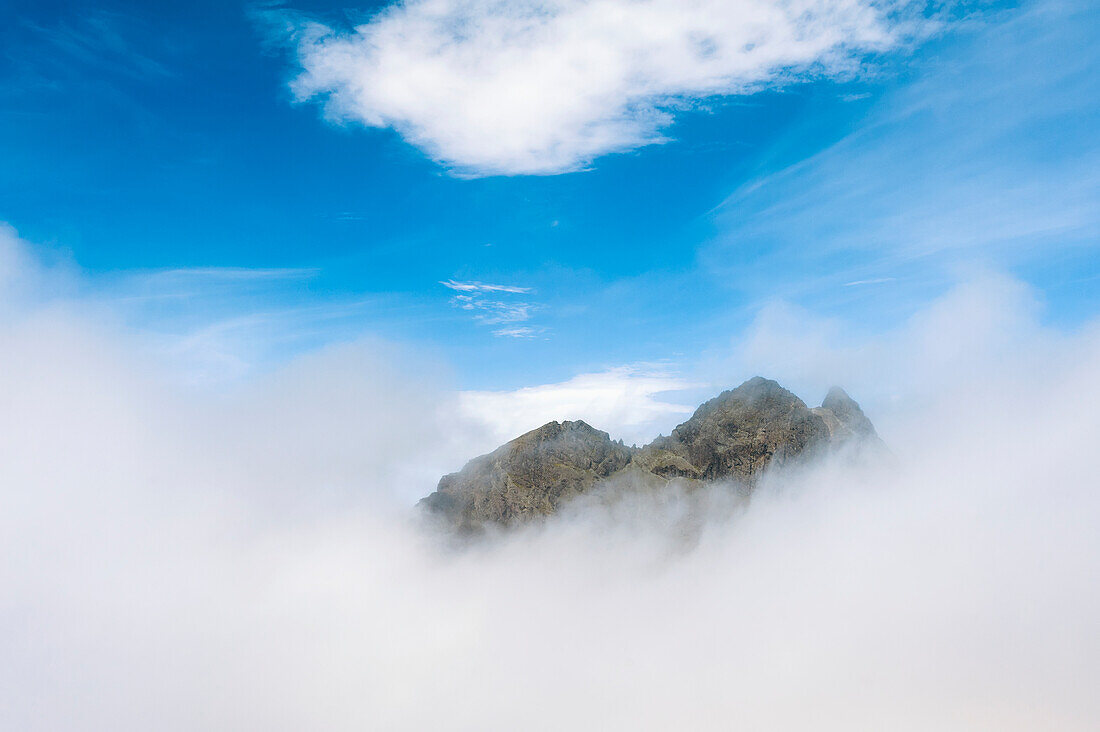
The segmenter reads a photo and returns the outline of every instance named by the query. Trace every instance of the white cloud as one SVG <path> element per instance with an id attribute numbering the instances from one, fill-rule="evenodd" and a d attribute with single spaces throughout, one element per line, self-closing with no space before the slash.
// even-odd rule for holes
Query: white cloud
<path id="1" fill-rule="evenodd" d="M 531 311 L 534 306 L 529 303 L 517 302 L 508 302 L 464 295 L 456 295 L 451 301 L 454 306 L 460 309 L 473 311 L 477 312 L 475 319 L 482 323 L 491 324 L 521 322 L 529 319 Z"/>
<path id="2" fill-rule="evenodd" d="M 309 279 L 319 274 L 318 268 L 258 268 L 236 267 L 188 267 L 149 271 L 143 274 L 148 281 L 159 285 L 161 280 L 200 280 L 223 281 L 284 279 Z"/>
<path id="3" fill-rule="evenodd" d="M 619 514 L 579 516 L 464 552 L 441 546 L 408 521 L 406 511 L 445 465 L 463 459 L 487 438 L 456 417 L 463 399 L 399 350 L 372 343 L 314 354 L 265 376 L 211 393 L 180 389 L 134 347 L 144 333 L 120 334 L 84 307 L 0 309 L 0 728 L 30 732 L 361 729 L 870 730 L 973 732 L 1090 731 L 1098 728 L 1100 541 L 1095 446 L 1100 438 L 1100 323 L 1068 335 L 1040 325 L 1026 287 L 992 276 L 956 290 L 897 331 L 846 350 L 846 325 L 834 322 L 805 355 L 828 357 L 815 378 L 845 378 L 843 363 L 859 365 L 857 380 L 898 398 L 873 414 L 902 463 L 896 471 L 870 474 L 831 465 L 757 495 L 746 512 L 717 511 L 701 522 L 696 546 L 683 547 L 684 501 L 634 502 Z M 643 369 L 581 377 L 562 385 L 480 397 L 481 412 L 502 422 L 577 412 L 603 427 L 676 417 L 648 400 L 684 383 Z M 751 336 L 758 367 L 774 374 L 792 357 L 789 323 L 762 320 Z M 26 280 L 0 251 L 10 284 Z"/>
<path id="4" fill-rule="evenodd" d="M 395 293 L 374 293 L 356 296 L 320 294 L 301 284 L 321 273 L 315 268 L 264 268 L 202 267 L 86 273 L 63 252 L 29 245 L 11 226 L 0 221 L 0 307 L 26 310 L 49 305 L 77 309 L 106 323 L 143 331 L 142 345 L 156 357 L 168 359 L 182 380 L 212 384 L 237 379 L 286 361 L 291 354 L 305 352 L 326 343 L 352 341 L 361 336 L 366 319 L 375 324 L 397 305 L 407 313 L 422 307 Z"/>
<path id="5" fill-rule="evenodd" d="M 736 337 L 731 358 L 711 368 L 721 373 L 732 367 L 749 371 L 770 369 L 780 380 L 808 393 L 823 394 L 830 385 L 843 382 L 860 400 L 893 409 L 899 401 L 924 402 L 937 399 L 945 385 L 1011 376 L 1041 378 L 1046 349 L 1058 350 L 1056 334 L 1041 325 L 1040 295 L 1026 285 L 1001 274 L 973 273 L 885 335 L 861 333 L 842 320 L 824 318 L 806 309 L 780 302 L 765 307 L 747 330 Z"/>
<path id="6" fill-rule="evenodd" d="M 463 292 L 497 292 L 521 294 L 533 292 L 532 288 L 509 285 L 489 284 L 473 281 L 464 281 L 446 280 L 439 283 L 452 290 Z"/>
<path id="7" fill-rule="evenodd" d="M 495 336 L 528 339 L 544 331 L 541 327 L 512 325 L 530 320 L 533 312 L 539 308 L 536 304 L 524 301 L 498 299 L 486 295 L 497 295 L 506 297 L 519 294 L 529 294 L 533 292 L 532 288 L 508 285 L 490 284 L 473 281 L 461 281 L 448 280 L 439 282 L 445 287 L 458 293 L 451 298 L 450 302 L 452 306 L 472 313 L 475 321 L 484 325 L 506 325 L 492 331 Z"/>
<path id="8" fill-rule="evenodd" d="M 494 330 L 493 334 L 497 336 L 526 339 L 533 338 L 543 332 L 541 328 L 526 326 L 511 326 Z"/>
<path id="9" fill-rule="evenodd" d="M 941 283 L 954 268 L 988 260 L 1026 272 L 1043 271 L 1056 262 L 1072 270 L 1074 253 L 1089 251 L 1100 238 L 1100 95 L 1099 4 L 1080 0 L 1040 0 L 971 25 L 938 53 L 925 55 L 912 64 L 908 82 L 886 91 L 852 133 L 811 157 L 747 181 L 717 210 L 720 233 L 699 253 L 708 273 L 757 298 L 855 298 L 858 291 L 837 292 L 843 283 L 893 277 L 889 298 L 877 291 L 876 311 L 900 303 L 907 310 L 930 297 L 930 283 Z"/>
<path id="10" fill-rule="evenodd" d="M 889 277 L 882 277 L 880 278 L 873 278 L 853 281 L 844 283 L 843 287 L 850 287 L 874 284 L 881 284 L 895 281 L 897 278 Z"/>
<path id="11" fill-rule="evenodd" d="M 392 128 L 440 163 L 466 174 L 550 174 L 580 169 L 598 156 L 660 142 L 676 111 L 712 97 L 747 93 L 813 76 L 841 75 L 855 71 L 863 54 L 895 47 L 907 27 L 907 0 L 532 0 L 518 3 L 498 0 L 410 0 L 385 9 L 348 33 L 317 23 L 281 16 L 294 35 L 301 72 L 291 84 L 298 100 L 321 99 L 331 119 Z"/>
<path id="12" fill-rule="evenodd" d="M 643 365 L 612 368 L 605 371 L 578 375 L 564 382 L 527 387 L 510 391 L 467 391 L 460 394 L 460 402 L 465 414 L 486 424 L 497 443 L 502 442 L 553 420 L 582 419 L 599 429 L 609 432 L 613 439 L 623 439 L 627 444 L 648 442 L 661 431 L 667 431 L 690 415 L 695 407 L 686 400 L 667 401 L 664 395 L 695 389 L 701 386 L 665 369 Z"/>

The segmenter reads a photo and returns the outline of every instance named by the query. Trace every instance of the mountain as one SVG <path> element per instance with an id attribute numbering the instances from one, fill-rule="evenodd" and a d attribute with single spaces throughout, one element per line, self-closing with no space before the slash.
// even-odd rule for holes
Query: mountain
<path id="1" fill-rule="evenodd" d="M 443 477 L 436 491 L 421 502 L 432 512 L 450 517 L 460 528 L 473 528 L 484 522 L 503 524 L 554 513 L 565 500 L 588 491 L 598 482 L 620 471 L 630 463 L 635 450 L 612 441 L 607 433 L 595 429 L 582 421 L 554 421 L 512 440 L 491 453 L 471 460 L 461 471 Z"/>
<path id="2" fill-rule="evenodd" d="M 768 464 L 783 464 L 829 441 L 830 433 L 824 419 L 809 409 L 803 401 L 774 381 L 756 377 L 735 388 L 725 392 L 701 405 L 689 420 L 675 428 L 669 437 L 660 437 L 644 448 L 638 458 L 639 465 L 665 478 L 682 477 L 713 481 L 728 479 L 751 485 Z"/>
<path id="3" fill-rule="evenodd" d="M 750 492 L 766 469 L 796 464 L 839 447 L 882 445 L 870 421 L 842 388 L 831 389 L 820 407 L 812 408 L 773 380 L 756 377 L 705 402 L 667 437 L 659 437 L 641 449 L 627 447 L 582 421 L 551 422 L 510 441 L 493 452 L 471 460 L 461 471 L 443 477 L 435 491 L 420 503 L 430 513 L 463 532 L 475 532 L 487 524 L 510 525 L 554 514 L 569 499 L 588 493 L 615 476 L 629 476 L 658 487 L 674 479 L 699 483 L 729 481 Z"/>

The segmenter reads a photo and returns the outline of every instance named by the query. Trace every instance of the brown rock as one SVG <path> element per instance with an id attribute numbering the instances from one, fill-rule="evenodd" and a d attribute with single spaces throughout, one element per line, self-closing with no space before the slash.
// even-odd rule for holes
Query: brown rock
<path id="1" fill-rule="evenodd" d="M 597 482 L 624 468 L 630 461 L 633 451 L 582 421 L 549 422 L 507 443 L 493 452 L 470 461 L 461 471 L 445 476 L 440 482 L 436 491 L 421 502 L 425 507 L 465 530 L 472 530 L 487 522 L 505 525 L 554 513 L 563 502 L 590 489 Z"/>
<path id="2" fill-rule="evenodd" d="M 420 502 L 429 512 L 464 531 L 476 531 L 488 524 L 507 525 L 553 514 L 569 499 L 589 492 L 612 477 L 630 479 L 616 482 L 658 490 L 674 480 L 694 486 L 716 481 L 730 481 L 750 492 L 765 470 L 802 462 L 831 448 L 869 445 L 885 450 L 872 425 L 855 401 L 837 386 L 830 391 L 821 407 L 810 409 L 802 400 L 772 380 L 756 377 L 702 404 L 689 420 L 675 428 L 670 436 L 658 438 L 640 450 L 629 448 L 583 422 L 551 422 L 469 462 L 461 471 L 443 477 L 435 492 Z"/>
<path id="3" fill-rule="evenodd" d="M 689 420 L 674 429 L 670 437 L 659 438 L 644 449 L 638 461 L 666 477 L 685 477 L 706 480 L 732 480 L 752 485 L 766 466 L 786 464 L 828 442 L 829 431 L 823 419 L 811 411 L 803 401 L 774 381 L 756 376 L 735 389 L 725 392 L 701 405 Z"/>

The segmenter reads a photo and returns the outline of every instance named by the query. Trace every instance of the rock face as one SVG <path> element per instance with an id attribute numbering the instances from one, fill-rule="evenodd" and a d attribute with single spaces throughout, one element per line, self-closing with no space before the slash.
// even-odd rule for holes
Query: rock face
<path id="1" fill-rule="evenodd" d="M 681 477 L 708 480 L 730 479 L 751 485 L 768 464 L 781 465 L 814 450 L 829 441 L 829 430 L 823 418 L 809 409 L 803 401 L 774 381 L 755 377 L 735 389 L 727 391 L 701 405 L 689 420 L 675 428 L 669 437 L 659 438 L 644 449 L 638 460 L 639 464 L 666 478 Z"/>
<path id="2" fill-rule="evenodd" d="M 471 530 L 486 522 L 508 524 L 554 513 L 563 502 L 590 489 L 598 482 L 623 469 L 631 460 L 633 450 L 611 440 L 607 433 L 595 429 L 581 420 L 549 423 L 507 443 L 493 452 L 470 461 L 461 471 L 443 477 L 436 491 L 421 502 L 434 513 L 445 517 L 461 529 Z"/>
<path id="3" fill-rule="evenodd" d="M 697 483 L 729 480 L 751 491 L 766 468 L 795 464 L 834 448 L 870 443 L 882 445 L 872 425 L 854 400 L 838 387 L 831 389 L 821 407 L 810 409 L 802 400 L 772 380 L 756 377 L 702 404 L 688 420 L 674 429 L 670 436 L 660 437 L 641 449 L 631 449 L 581 421 L 551 422 L 469 462 L 461 471 L 443 477 L 435 492 L 420 502 L 429 512 L 462 531 L 475 531 L 488 524 L 507 525 L 553 514 L 566 501 L 617 475 L 627 475 L 651 485 L 663 485 L 672 479 Z"/>
<path id="4" fill-rule="evenodd" d="M 821 406 L 812 411 L 823 418 L 829 430 L 830 437 L 835 441 L 847 441 L 864 438 L 879 441 L 878 436 L 871 422 L 865 415 L 859 405 L 841 387 L 833 387 L 828 393 Z"/>

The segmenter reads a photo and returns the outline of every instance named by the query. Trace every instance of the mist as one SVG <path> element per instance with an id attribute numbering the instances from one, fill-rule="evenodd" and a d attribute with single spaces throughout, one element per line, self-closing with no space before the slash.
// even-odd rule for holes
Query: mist
<path id="1" fill-rule="evenodd" d="M 896 465 L 865 467 L 837 460 L 764 484 L 746 507 L 715 500 L 689 549 L 677 541 L 687 506 L 676 494 L 583 511 L 471 546 L 457 547 L 418 522 L 414 506 L 442 474 L 496 445 L 491 409 L 468 413 L 445 368 L 411 347 L 367 339 L 307 354 L 270 371 L 208 389 L 182 383 L 141 333 L 76 297 L 15 297 L 12 282 L 40 284 L 51 277 L 12 254 L 0 275 L 0 435 L 0 728 L 16 730 L 706 729 L 787 730 L 1095 730 L 1100 724 L 1100 549 L 1096 446 L 1100 441 L 1100 323 L 1063 331 L 1042 323 L 1041 307 L 1027 286 L 1002 274 L 967 279 L 893 332 L 859 336 L 853 327 L 771 308 L 684 381 L 729 387 L 756 373 L 773 376 L 815 405 L 831 382 L 842 382 L 863 405 L 897 458 Z M 500 419 L 515 424 L 505 396 L 499 396 Z M 631 425 L 596 424 L 616 438 Z"/>

